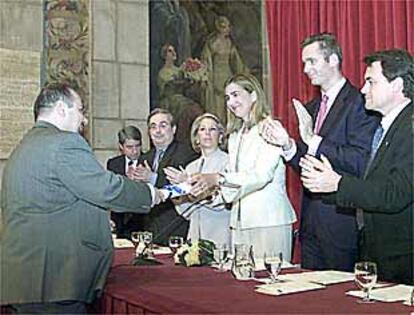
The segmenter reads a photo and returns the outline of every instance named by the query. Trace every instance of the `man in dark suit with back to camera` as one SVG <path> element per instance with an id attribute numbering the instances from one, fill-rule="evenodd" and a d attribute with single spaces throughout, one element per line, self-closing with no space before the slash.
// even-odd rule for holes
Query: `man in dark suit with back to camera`
<path id="1" fill-rule="evenodd" d="M 0 305 L 9 305 L 19 314 L 35 313 L 42 314 L 64 314 L 85 313 L 85 303 L 91 303 L 102 290 L 111 265 L 113 246 L 107 208 L 115 208 L 121 211 L 148 213 L 152 205 L 160 202 L 163 198 L 162 193 L 150 185 L 135 182 L 124 177 L 105 170 L 96 159 L 90 147 L 79 133 L 87 121 L 84 115 L 84 108 L 80 97 L 73 89 L 61 84 L 51 84 L 42 89 L 34 104 L 35 123 L 12 153 L 5 167 L 2 181 L 1 202 L 3 227 L 0 231 Z"/>
<path id="2" fill-rule="evenodd" d="M 379 279 L 400 283 L 414 284 L 414 265 L 413 214 L 414 210 L 413 151 L 413 117 L 414 79 L 414 60 L 407 51 L 398 49 L 374 52 L 364 58 L 367 68 L 365 74 L 365 84 L 361 91 L 366 97 L 366 108 L 379 112 L 382 116 L 381 122 L 376 131 L 372 141 L 372 153 L 363 179 L 349 174 L 339 174 L 327 158 L 322 157 L 322 161 L 310 156 L 301 159 L 302 179 L 304 186 L 314 193 L 332 193 L 323 194 L 327 201 L 346 207 L 355 207 L 362 214 L 360 224 L 362 228 L 361 247 L 361 259 L 377 262 Z"/>
<path id="3" fill-rule="evenodd" d="M 362 176 L 368 159 L 372 137 L 378 122 L 378 118 L 368 115 L 364 108 L 363 98 L 359 91 L 344 77 L 341 70 L 342 58 L 342 51 L 335 37 L 327 32 L 308 37 L 302 43 L 302 59 L 304 66 L 304 71 L 313 85 L 320 88 L 320 95 L 309 103 L 304 106 L 297 100 L 293 100 L 299 123 L 299 131 L 301 139 L 295 143 L 289 136 L 279 121 L 275 120 L 270 120 L 261 127 L 261 134 L 266 140 L 274 144 L 282 146 L 285 157 L 297 172 L 299 172 L 299 159 L 306 154 L 318 156 L 322 154 L 330 158 L 335 168 L 342 173 L 346 172 L 358 176 Z M 347 271 L 352 271 L 358 255 L 358 248 L 357 243 L 358 233 L 354 209 L 339 207 L 325 203 L 319 195 L 304 189 L 302 201 L 300 232 L 302 267 L 315 270 L 333 269 Z"/>
<path id="4" fill-rule="evenodd" d="M 161 188 L 169 183 L 163 170 L 166 166 L 171 166 L 176 168 L 185 167 L 188 163 L 197 158 L 197 154 L 192 149 L 185 145 L 174 140 L 174 136 L 176 131 L 176 124 L 172 115 L 167 109 L 155 108 L 149 115 L 147 122 L 149 135 L 153 146 L 149 151 L 141 155 L 139 159 L 140 163 L 134 170 L 134 179 L 140 181 L 153 184 L 156 188 Z M 188 221 L 181 217 L 177 212 L 174 205 L 171 200 L 168 200 L 155 206 L 148 215 L 143 215 L 144 219 L 144 229 L 153 232 L 154 242 L 165 245 L 168 244 L 169 237 L 173 235 L 186 237 L 188 229 Z"/>
<path id="5" fill-rule="evenodd" d="M 118 132 L 118 143 L 121 154 L 108 160 L 107 163 L 107 169 L 117 174 L 128 176 L 129 170 L 137 166 L 138 164 L 138 159 L 141 155 L 142 137 L 140 130 L 136 127 L 131 125 L 123 128 Z M 129 238 L 132 231 L 132 227 L 137 224 L 139 224 L 140 218 L 140 214 L 123 213 L 117 212 L 117 209 L 111 209 L 111 218 L 115 224 L 115 232 L 117 237 L 121 237 Z"/>

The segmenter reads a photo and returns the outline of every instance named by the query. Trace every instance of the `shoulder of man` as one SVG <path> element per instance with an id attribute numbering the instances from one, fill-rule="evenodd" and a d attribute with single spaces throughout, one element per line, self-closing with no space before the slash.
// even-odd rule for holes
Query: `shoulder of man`
<path id="1" fill-rule="evenodd" d="M 122 160 L 126 157 L 123 155 L 119 155 L 108 159 L 107 162 L 107 169 L 116 164 L 118 164 L 122 162 Z"/>
<path id="2" fill-rule="evenodd" d="M 172 156 L 174 156 L 182 161 L 182 163 L 187 164 L 192 161 L 198 158 L 199 156 L 192 148 L 185 144 L 178 142 L 174 141 L 171 145 L 171 150 Z"/>
<path id="3" fill-rule="evenodd" d="M 145 160 L 149 160 L 154 153 L 155 149 L 154 148 L 150 148 L 149 150 L 141 154 L 139 158 L 138 159 L 139 163 L 143 162 Z"/>

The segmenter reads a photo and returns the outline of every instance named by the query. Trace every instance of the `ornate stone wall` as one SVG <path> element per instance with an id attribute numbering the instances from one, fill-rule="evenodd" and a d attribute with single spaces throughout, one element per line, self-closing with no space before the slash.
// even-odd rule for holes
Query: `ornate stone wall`
<path id="1" fill-rule="evenodd" d="M 92 97 L 93 137 L 92 141 L 95 152 L 101 162 L 105 163 L 108 157 L 118 154 L 117 133 L 124 125 L 132 124 L 140 128 L 144 136 L 144 146 L 148 147 L 146 120 L 149 110 L 149 15 L 148 0 L 100 0 L 92 2 L 92 18 L 91 36 L 92 48 Z"/>

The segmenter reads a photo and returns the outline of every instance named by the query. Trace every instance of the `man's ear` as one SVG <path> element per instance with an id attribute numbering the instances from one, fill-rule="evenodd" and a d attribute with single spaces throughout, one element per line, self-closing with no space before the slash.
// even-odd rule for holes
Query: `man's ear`
<path id="1" fill-rule="evenodd" d="M 339 56 L 338 58 L 337 54 L 334 53 L 330 55 L 329 58 L 329 63 L 331 66 L 335 66 L 335 67 L 339 65 Z"/>
<path id="2" fill-rule="evenodd" d="M 175 136 L 177 126 L 176 125 L 172 127 L 172 131 Z"/>
<path id="3" fill-rule="evenodd" d="M 56 113 L 61 117 L 65 117 L 68 107 L 63 101 L 59 100 L 56 102 L 55 109 Z"/>
<path id="4" fill-rule="evenodd" d="M 255 103 L 257 100 L 257 95 L 256 91 L 252 91 L 250 94 L 252 103 Z"/>
<path id="5" fill-rule="evenodd" d="M 392 89 L 394 93 L 398 93 L 403 91 L 404 85 L 403 79 L 400 77 L 396 77 L 391 83 Z"/>

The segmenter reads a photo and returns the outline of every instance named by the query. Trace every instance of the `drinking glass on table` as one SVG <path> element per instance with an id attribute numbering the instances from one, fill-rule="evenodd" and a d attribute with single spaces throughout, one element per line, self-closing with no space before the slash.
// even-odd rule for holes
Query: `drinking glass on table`
<path id="1" fill-rule="evenodd" d="M 271 283 L 274 283 L 278 281 L 277 278 L 281 270 L 282 265 L 283 261 L 283 256 L 282 252 L 278 252 L 266 251 L 268 252 L 264 252 L 264 265 L 267 271 L 270 276 Z"/>
<path id="2" fill-rule="evenodd" d="M 184 243 L 184 241 L 183 237 L 179 236 L 171 236 L 169 239 L 169 247 L 173 253 L 173 255 L 177 252 L 178 248 L 182 246 Z"/>
<path id="3" fill-rule="evenodd" d="M 374 301 L 370 299 L 369 295 L 371 290 L 375 285 L 377 281 L 377 268 L 376 263 L 372 262 L 364 261 L 355 263 L 354 269 L 355 281 L 358 287 L 364 292 L 364 296 L 362 300 L 358 300 L 358 303 L 373 303 Z"/>
<path id="4" fill-rule="evenodd" d="M 134 231 L 136 232 L 131 232 L 131 240 L 134 246 L 135 250 L 134 257 L 138 257 L 140 253 L 141 254 L 145 247 L 143 240 L 143 232 L 139 231 Z"/>
<path id="5" fill-rule="evenodd" d="M 224 264 L 227 258 L 228 252 L 228 248 L 226 244 L 217 244 L 215 249 L 214 250 L 214 258 L 219 265 L 218 272 L 223 272 L 227 271 L 224 269 Z"/>
<path id="6" fill-rule="evenodd" d="M 153 256 L 153 236 L 152 232 L 144 231 L 142 234 L 142 241 L 144 245 L 144 249 L 143 254 L 145 254 L 148 258 L 152 258 Z"/>

